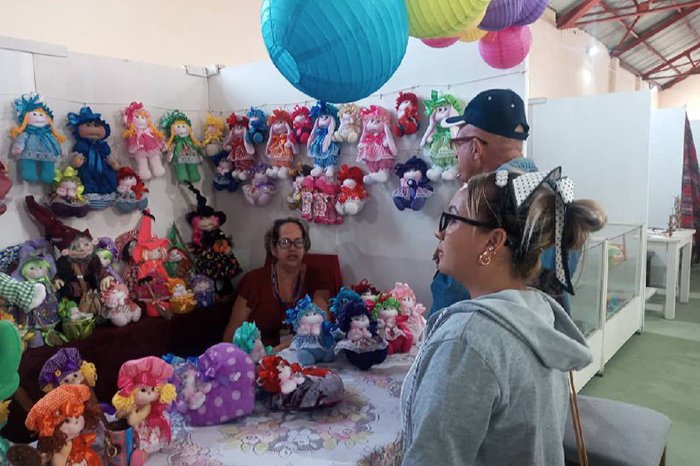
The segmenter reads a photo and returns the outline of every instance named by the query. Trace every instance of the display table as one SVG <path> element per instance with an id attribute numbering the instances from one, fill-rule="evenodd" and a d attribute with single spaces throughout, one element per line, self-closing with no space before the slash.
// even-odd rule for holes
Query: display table
<path id="1" fill-rule="evenodd" d="M 676 292 L 679 282 L 679 260 L 680 262 L 680 290 L 679 301 L 688 304 L 690 287 L 690 270 L 692 254 L 692 243 L 695 230 L 689 229 L 681 229 L 674 232 L 671 237 L 661 233 L 651 232 L 647 235 L 648 250 L 665 251 L 666 273 L 664 315 L 666 319 L 675 319 Z"/>
<path id="2" fill-rule="evenodd" d="M 179 414 L 173 417 L 173 443 L 168 449 L 149 458 L 146 466 L 183 465 L 214 466 L 233 466 L 258 464 L 267 466 L 374 465 L 396 465 L 402 449 L 400 436 L 401 426 L 400 394 L 403 380 L 413 360 L 413 355 L 392 355 L 382 364 L 363 372 L 349 365 L 344 358 L 333 364 L 322 366 L 333 368 L 342 376 L 346 392 L 345 400 L 334 407 L 316 411 L 295 413 L 271 412 L 258 402 L 253 414 L 228 424 L 208 427 L 187 427 Z"/>

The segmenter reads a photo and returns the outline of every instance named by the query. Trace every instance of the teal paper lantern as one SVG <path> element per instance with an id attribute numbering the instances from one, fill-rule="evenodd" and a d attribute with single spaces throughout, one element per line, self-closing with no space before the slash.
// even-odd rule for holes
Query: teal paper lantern
<path id="1" fill-rule="evenodd" d="M 404 0 L 263 0 L 261 12 L 261 22 L 263 38 L 272 62 L 287 80 L 300 91 L 315 99 L 338 103 L 355 101 L 366 97 L 381 87 L 394 73 L 404 57 L 408 41 L 408 16 Z"/>

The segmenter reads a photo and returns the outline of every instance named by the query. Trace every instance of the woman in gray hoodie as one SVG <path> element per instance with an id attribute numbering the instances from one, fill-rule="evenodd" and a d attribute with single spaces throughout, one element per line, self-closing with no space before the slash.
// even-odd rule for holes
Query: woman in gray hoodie
<path id="1" fill-rule="evenodd" d="M 573 200 L 573 184 L 556 169 L 548 173 L 540 172 L 520 174 L 503 170 L 473 177 L 453 198 L 447 212 L 443 213 L 437 234 L 439 271 L 455 278 L 470 292 L 472 299 L 459 302 L 430 317 L 425 341 L 404 382 L 401 398 L 403 418 L 404 465 L 519 465 L 564 465 L 563 436 L 568 406 L 567 371 L 585 368 L 593 359 L 583 336 L 561 306 L 550 297 L 527 284 L 538 275 L 541 251 L 555 245 L 557 262 L 557 277 L 567 291 L 573 291 L 566 261 L 568 251 L 582 248 L 590 232 L 600 229 L 607 220 L 602 209 L 592 201 Z"/>

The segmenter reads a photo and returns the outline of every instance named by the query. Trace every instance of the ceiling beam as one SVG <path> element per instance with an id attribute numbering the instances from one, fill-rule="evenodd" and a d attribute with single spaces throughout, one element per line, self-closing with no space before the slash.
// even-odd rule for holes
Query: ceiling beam
<path id="1" fill-rule="evenodd" d="M 691 69 L 690 69 L 681 75 L 670 81 L 662 85 L 661 90 L 665 90 L 693 75 L 700 74 L 700 65 L 698 65 Z"/>
<path id="2" fill-rule="evenodd" d="M 598 0 L 584 0 L 584 1 L 560 17 L 557 17 L 557 27 L 560 29 L 570 28 L 574 27 L 576 21 L 582 17 L 601 2 Z"/>
<path id="3" fill-rule="evenodd" d="M 618 57 L 627 51 L 632 49 L 651 38 L 660 32 L 677 22 L 687 17 L 691 13 L 697 10 L 699 7 L 691 7 L 682 10 L 641 33 L 635 38 L 619 45 L 613 48 L 610 52 L 611 56 Z"/>
<path id="4" fill-rule="evenodd" d="M 671 66 L 672 63 L 685 56 L 690 56 L 691 53 L 699 49 L 700 49 L 700 43 L 698 43 L 686 50 L 669 59 L 657 66 L 645 72 L 641 75 L 642 79 L 648 79 L 651 75 Z"/>
<path id="5" fill-rule="evenodd" d="M 571 26 L 579 27 L 591 24 L 612 21 L 625 18 L 639 16 L 667 11 L 700 6 L 700 0 L 692 0 L 684 3 L 673 4 L 669 3 L 654 6 L 649 2 L 642 3 L 637 6 L 629 6 L 616 9 L 610 12 L 589 14 L 577 21 Z"/>

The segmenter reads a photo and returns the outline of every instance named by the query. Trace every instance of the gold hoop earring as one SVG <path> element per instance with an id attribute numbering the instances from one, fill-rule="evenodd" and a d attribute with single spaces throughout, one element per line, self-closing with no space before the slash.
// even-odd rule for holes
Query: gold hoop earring
<path id="1" fill-rule="evenodd" d="M 484 251 L 479 257 L 479 263 L 483 266 L 487 266 L 490 264 L 491 260 L 491 256 L 488 252 Z"/>

